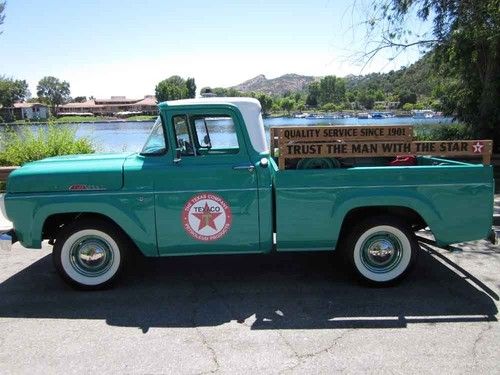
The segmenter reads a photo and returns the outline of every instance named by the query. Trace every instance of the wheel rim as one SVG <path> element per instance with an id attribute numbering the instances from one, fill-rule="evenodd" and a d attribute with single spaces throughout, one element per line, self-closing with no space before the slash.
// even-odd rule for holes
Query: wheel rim
<path id="1" fill-rule="evenodd" d="M 363 264 L 369 271 L 376 273 L 385 273 L 389 272 L 397 267 L 401 261 L 403 253 L 403 247 L 399 239 L 391 233 L 387 232 L 376 232 L 365 239 L 361 245 L 360 257 Z"/>
<path id="2" fill-rule="evenodd" d="M 74 270 L 80 274 L 87 277 L 97 277 L 102 275 L 109 271 L 113 264 L 114 257 L 111 245 L 105 239 L 95 236 L 84 236 L 76 241 L 71 247 L 69 253 L 69 257 L 70 263 Z"/>

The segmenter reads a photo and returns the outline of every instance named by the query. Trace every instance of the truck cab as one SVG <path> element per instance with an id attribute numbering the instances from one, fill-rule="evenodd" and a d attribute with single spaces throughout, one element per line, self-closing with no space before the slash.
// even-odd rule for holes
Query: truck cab
<path id="1" fill-rule="evenodd" d="M 275 169 L 269 165 L 270 159 L 258 100 L 235 98 L 229 102 L 214 98 L 198 100 L 182 100 L 160 104 L 160 115 L 154 126 L 153 130 L 141 153 L 127 158 L 124 165 L 124 185 L 135 191 L 149 190 L 154 193 L 157 251 L 159 256 L 172 255 L 270 252 L 272 245 L 272 177 Z"/>

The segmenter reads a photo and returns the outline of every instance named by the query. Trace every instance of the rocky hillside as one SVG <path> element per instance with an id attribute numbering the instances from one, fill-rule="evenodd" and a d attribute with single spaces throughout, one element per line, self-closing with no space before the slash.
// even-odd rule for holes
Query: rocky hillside
<path id="1" fill-rule="evenodd" d="M 242 92 L 259 92 L 274 95 L 279 95 L 288 92 L 304 91 L 310 83 L 317 79 L 311 76 L 305 76 L 294 74 L 285 74 L 285 75 L 272 79 L 268 79 L 263 75 L 259 75 L 238 85 L 231 87 Z"/>

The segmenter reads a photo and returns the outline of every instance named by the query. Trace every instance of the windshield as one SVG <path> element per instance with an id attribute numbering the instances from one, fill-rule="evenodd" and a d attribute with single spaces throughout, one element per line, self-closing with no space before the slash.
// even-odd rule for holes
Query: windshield
<path id="1" fill-rule="evenodd" d="M 155 122 L 151 132 L 140 154 L 161 154 L 166 151 L 166 147 L 165 140 L 161 118 L 159 115 Z"/>

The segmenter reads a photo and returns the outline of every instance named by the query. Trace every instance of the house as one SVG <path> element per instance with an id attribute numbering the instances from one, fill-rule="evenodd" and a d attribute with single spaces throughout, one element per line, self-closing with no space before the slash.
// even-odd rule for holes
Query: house
<path id="1" fill-rule="evenodd" d="M 36 103 L 18 102 L 19 103 L 14 103 L 12 107 L 4 107 L 0 108 L 0 115 L 4 120 L 11 119 L 21 120 L 25 119 L 32 120 L 46 120 L 49 116 L 49 110 L 48 106 L 40 103 Z"/>
<path id="2" fill-rule="evenodd" d="M 81 103 L 68 103 L 58 107 L 58 116 L 71 115 L 94 115 L 109 116 L 133 114 L 147 114 L 153 115 L 157 113 L 157 104 L 155 96 L 151 95 L 147 95 L 142 99 L 128 99 L 124 96 L 113 96 L 108 99 L 90 99 Z"/>

